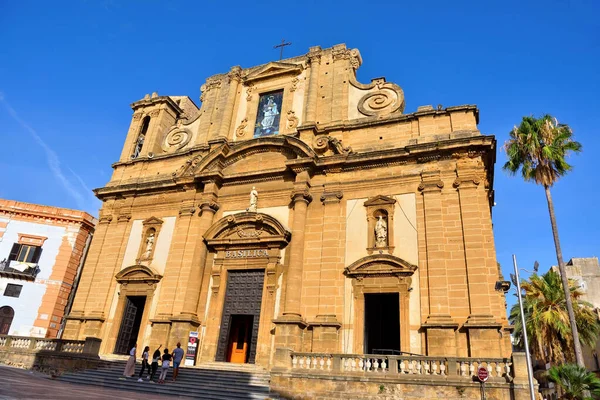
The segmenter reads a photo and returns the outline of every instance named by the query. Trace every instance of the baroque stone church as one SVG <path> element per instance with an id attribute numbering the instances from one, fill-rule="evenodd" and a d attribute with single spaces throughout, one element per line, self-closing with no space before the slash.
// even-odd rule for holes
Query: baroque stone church
<path id="1" fill-rule="evenodd" d="M 73 340 L 92 336 L 102 338 L 101 354 L 127 354 L 132 345 L 172 348 L 176 342 L 198 344 L 188 354 L 187 365 L 215 361 L 256 364 L 271 369 L 278 349 L 312 353 L 367 354 L 408 354 L 454 357 L 506 357 L 512 354 L 503 294 L 493 290 L 499 277 L 491 220 L 496 139 L 478 132 L 479 111 L 475 105 L 420 107 L 406 114 L 402 87 L 381 77 L 360 84 L 355 75 L 363 60 L 358 50 L 339 45 L 328 48 L 312 47 L 307 54 L 250 68 L 232 67 L 229 72 L 209 77 L 201 87 L 200 108 L 188 97 L 151 94 L 132 104 L 133 117 L 110 182 L 94 192 L 103 201 L 96 230 L 63 337 Z"/>

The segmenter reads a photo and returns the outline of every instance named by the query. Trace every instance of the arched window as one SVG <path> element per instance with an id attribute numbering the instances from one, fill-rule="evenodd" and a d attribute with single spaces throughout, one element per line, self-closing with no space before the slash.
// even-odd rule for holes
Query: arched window
<path id="1" fill-rule="evenodd" d="M 142 121 L 141 128 L 138 136 L 136 140 L 134 150 L 132 154 L 131 158 L 134 159 L 138 157 L 141 151 L 148 129 L 150 121 L 150 116 L 146 116 Z"/>
<path id="2" fill-rule="evenodd" d="M 0 334 L 7 335 L 10 329 L 14 316 L 14 311 L 12 307 L 8 306 L 4 306 L 0 308 Z"/>

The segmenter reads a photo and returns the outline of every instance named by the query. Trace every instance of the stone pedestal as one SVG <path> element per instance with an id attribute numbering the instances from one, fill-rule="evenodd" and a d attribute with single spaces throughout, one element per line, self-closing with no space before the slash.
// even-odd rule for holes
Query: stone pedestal
<path id="1" fill-rule="evenodd" d="M 178 342 L 185 346 L 188 340 L 190 330 L 191 331 L 197 331 L 200 324 L 200 322 L 195 316 L 191 316 L 187 317 L 180 315 L 179 316 L 171 318 L 171 327 L 168 344 L 170 349 L 174 348 L 177 343 Z"/>
<path id="2" fill-rule="evenodd" d="M 479 315 L 472 314 L 468 319 L 464 326 L 468 333 L 469 347 L 470 357 L 503 357 L 501 344 L 502 336 L 501 332 L 502 324 L 496 322 L 492 315 L 479 314 Z"/>
<path id="3" fill-rule="evenodd" d="M 285 314 L 272 322 L 276 325 L 275 334 L 275 348 L 286 348 L 296 352 L 301 351 L 304 331 L 307 326 L 306 322 L 298 315 L 290 314 Z"/>
<path id="4" fill-rule="evenodd" d="M 335 315 L 318 315 L 315 320 L 309 324 L 309 329 L 312 329 L 313 333 L 312 338 L 312 351 L 314 352 L 331 353 L 339 351 L 339 330 L 341 327 L 341 323 L 337 319 Z"/>
<path id="5" fill-rule="evenodd" d="M 457 353 L 457 343 L 456 332 L 458 328 L 458 324 L 448 315 L 442 314 L 431 314 L 423 326 L 426 331 L 427 341 L 427 356 L 455 356 Z"/>

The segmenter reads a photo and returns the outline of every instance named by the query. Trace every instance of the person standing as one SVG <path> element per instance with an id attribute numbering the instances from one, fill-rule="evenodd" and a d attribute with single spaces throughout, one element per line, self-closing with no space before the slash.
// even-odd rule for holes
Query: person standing
<path id="1" fill-rule="evenodd" d="M 131 350 L 130 349 L 129 355 L 130 355 L 125 368 L 123 375 L 126 377 L 131 377 L 135 375 L 135 370 L 136 352 L 137 342 Z"/>
<path id="2" fill-rule="evenodd" d="M 162 357 L 162 367 L 161 374 L 158 381 L 159 384 L 164 384 L 164 380 L 166 377 L 170 364 L 171 359 L 172 357 L 167 348 L 166 348 Z"/>
<path id="3" fill-rule="evenodd" d="M 179 367 L 184 355 L 184 351 L 181 347 L 181 343 L 179 341 L 176 346 L 177 346 L 172 355 L 173 359 L 173 366 L 174 368 L 172 381 L 175 381 L 178 375 Z"/>
<path id="4" fill-rule="evenodd" d="M 146 369 L 150 374 L 150 367 L 148 363 L 149 351 L 150 350 L 149 346 L 146 346 L 143 351 L 142 358 L 142 366 L 139 375 L 138 383 L 143 381 L 143 374 Z"/>
<path id="5" fill-rule="evenodd" d="M 151 369 L 151 373 L 149 376 L 149 380 L 154 383 L 154 377 L 156 372 L 158 368 L 158 364 L 161 359 L 160 347 L 161 348 L 162 347 L 162 343 L 155 351 L 153 354 L 152 359 Z"/>

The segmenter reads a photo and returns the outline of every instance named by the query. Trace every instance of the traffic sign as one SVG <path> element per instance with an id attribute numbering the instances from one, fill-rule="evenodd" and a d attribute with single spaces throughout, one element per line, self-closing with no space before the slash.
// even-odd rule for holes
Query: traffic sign
<path id="1" fill-rule="evenodd" d="M 489 373 L 486 367 L 481 366 L 479 368 L 478 367 L 477 376 L 480 382 L 485 382 L 487 381 L 489 377 Z"/>

